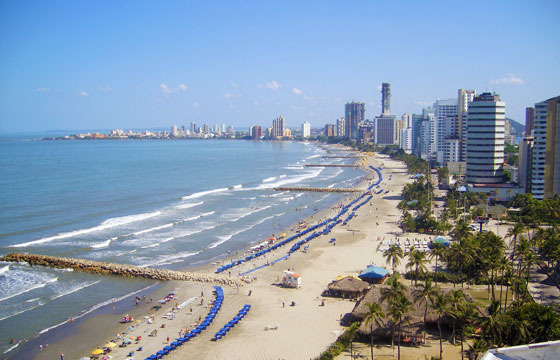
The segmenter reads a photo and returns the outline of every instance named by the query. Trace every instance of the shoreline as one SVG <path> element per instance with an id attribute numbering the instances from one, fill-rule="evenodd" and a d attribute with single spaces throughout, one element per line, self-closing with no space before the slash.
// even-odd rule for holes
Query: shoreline
<path id="1" fill-rule="evenodd" d="M 14 349 L 15 354 L 10 354 L 12 351 L 2 356 L 19 356 L 23 354 L 29 357 L 34 356 L 41 358 L 45 357 L 48 353 L 52 353 L 51 356 L 58 355 L 50 349 L 59 348 L 58 344 L 65 344 L 65 339 L 75 337 L 74 331 L 79 328 L 98 328 L 102 325 L 89 325 L 97 322 L 95 319 L 99 317 L 101 319 L 106 316 L 113 316 L 117 314 L 111 308 L 108 304 L 97 308 L 78 318 L 73 322 L 66 321 L 51 328 L 44 333 L 39 333 L 19 345 L 19 348 Z M 181 271 L 185 270 L 191 272 L 203 275 L 207 274 L 214 275 L 214 271 L 220 264 L 211 263 L 221 259 L 224 264 L 231 255 L 224 253 L 218 257 L 210 260 L 206 263 L 180 268 Z M 170 283 L 154 283 L 154 287 L 142 292 L 156 299 L 164 297 L 171 290 L 177 286 Z M 133 298 L 131 294 L 128 294 L 114 306 L 118 309 L 122 309 L 123 312 L 138 313 L 148 313 L 149 309 L 139 310 L 133 303 Z M 114 318 L 114 324 L 110 325 L 100 320 L 107 335 L 106 336 L 121 326 Z M 371 175 L 366 169 L 361 177 L 360 186 Z M 346 194 L 339 194 L 339 198 L 334 200 L 327 206 L 329 207 L 343 199 L 347 198 Z M 315 214 L 309 216 L 304 219 L 310 222 L 321 213 L 320 211 Z M 47 342 L 51 342 L 50 346 L 39 351 L 38 346 Z M 297 227 L 297 223 L 284 227 L 287 233 L 291 227 Z M 237 250 L 239 254 L 246 252 L 250 246 Z M 193 282 L 182 283 L 188 287 L 193 287 Z M 339 149 L 332 148 L 331 151 L 340 151 L 344 148 L 340 147 Z M 71 341 L 67 343 L 75 345 L 76 343 Z M 64 353 L 65 346 L 60 348 Z M 79 353 L 85 356 L 90 352 L 85 353 Z M 65 356 L 72 356 L 70 352 Z M 277 251 L 283 251 L 283 247 Z M 364 156 L 359 156 L 357 160 Z M 84 331 L 78 331 L 79 334 Z"/>

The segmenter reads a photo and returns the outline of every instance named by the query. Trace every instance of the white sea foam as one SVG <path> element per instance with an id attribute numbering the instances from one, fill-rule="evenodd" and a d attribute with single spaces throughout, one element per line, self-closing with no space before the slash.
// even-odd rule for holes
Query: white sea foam
<path id="1" fill-rule="evenodd" d="M 217 189 L 216 189 L 205 191 L 194 193 L 190 195 L 182 197 L 183 200 L 185 200 L 197 198 L 202 197 L 206 195 L 228 191 L 228 188 L 219 188 Z"/>
<path id="2" fill-rule="evenodd" d="M 272 216 L 266 217 L 251 225 L 245 228 L 232 233 L 232 234 L 222 236 L 218 236 L 216 237 L 220 240 L 216 242 L 215 242 L 208 246 L 208 249 L 212 249 L 228 241 L 234 236 L 246 231 L 250 230 L 256 226 L 260 224 L 277 216 L 283 215 L 284 213 L 281 214 L 274 215 Z"/>
<path id="3" fill-rule="evenodd" d="M 30 299 L 25 301 L 25 303 L 28 303 L 33 302 L 41 299 L 38 297 L 36 298 Z"/>
<path id="4" fill-rule="evenodd" d="M 257 189 L 268 189 L 277 187 L 289 184 L 297 183 L 317 177 L 323 170 L 323 168 L 317 168 L 317 170 L 311 171 L 298 176 L 288 177 L 284 178 L 281 180 L 275 182 L 263 184 L 257 187 Z"/>
<path id="5" fill-rule="evenodd" d="M 135 235 L 135 236 L 151 232 L 159 230 L 166 228 L 172 227 L 175 224 L 171 223 L 169 223 L 163 225 L 147 229 L 138 231 L 131 234 L 131 235 Z"/>
<path id="6" fill-rule="evenodd" d="M 245 209 L 245 210 L 241 216 L 228 220 L 231 222 L 235 222 L 241 219 L 256 213 L 263 211 L 272 207 L 273 206 L 269 205 L 264 207 L 255 209 L 251 211 L 245 211 L 249 209 Z"/>
<path id="7" fill-rule="evenodd" d="M 118 298 L 111 299 L 97 304 L 84 311 L 77 316 L 71 317 L 72 321 L 76 320 L 102 307 L 110 304 L 114 302 L 118 302 L 132 296 L 145 291 L 157 284 L 153 284 L 137 291 L 127 294 Z M 71 320 L 69 319 L 58 324 L 44 329 L 38 332 L 42 334 L 67 323 Z"/>
<path id="8" fill-rule="evenodd" d="M 63 233 L 53 236 L 40 239 L 18 244 L 10 245 L 10 247 L 26 247 L 34 245 L 41 244 L 61 239 L 73 237 L 107 229 L 120 226 L 154 217 L 160 215 L 161 211 L 155 211 L 155 212 L 132 215 L 109 219 L 96 226 L 90 228 L 84 229 Z"/>
<path id="9" fill-rule="evenodd" d="M 242 188 L 242 184 L 238 184 L 240 185 L 235 185 L 230 188 L 234 190 L 240 189 Z"/>
<path id="10" fill-rule="evenodd" d="M 163 243 L 171 241 L 176 238 L 174 237 L 170 237 L 162 240 L 153 244 L 148 245 L 140 247 L 142 248 L 142 249 L 155 247 L 158 246 Z"/>
<path id="11" fill-rule="evenodd" d="M 202 200 L 201 202 L 193 203 L 181 204 L 177 206 L 176 207 L 176 208 L 181 209 L 186 209 L 198 206 L 204 204 L 204 203 Z"/>
<path id="12" fill-rule="evenodd" d="M 4 301 L 11 298 L 18 296 L 36 289 L 45 287 L 46 285 L 50 283 L 55 282 L 59 279 L 55 277 L 55 278 L 50 279 L 42 283 L 36 284 L 26 288 L 26 289 L 7 296 L 0 298 L 0 302 Z"/>
<path id="13" fill-rule="evenodd" d="M 54 300 L 67 295 L 74 293 L 78 291 L 86 288 L 92 286 L 101 282 L 101 280 L 100 280 L 92 282 L 79 284 L 78 286 L 67 291 L 57 295 L 51 298 L 51 300 Z"/>
<path id="14" fill-rule="evenodd" d="M 311 159 L 316 158 L 322 156 L 320 155 L 316 154 L 318 155 L 313 155 L 306 158 L 307 159 Z"/>
<path id="15" fill-rule="evenodd" d="M 99 249 L 108 247 L 110 245 L 111 241 L 111 239 L 109 239 L 105 241 L 97 244 L 92 245 L 91 248 L 95 249 Z"/>
<path id="16" fill-rule="evenodd" d="M 0 269 L 0 275 L 1 275 L 8 272 L 10 267 L 10 265 L 6 265 L 8 266 L 5 266 L 1 268 Z"/>
<path id="17" fill-rule="evenodd" d="M 287 167 L 283 167 L 282 169 L 291 170 L 302 170 L 305 168 L 302 166 L 285 166 Z"/>
<path id="18" fill-rule="evenodd" d="M 9 348 L 5 351 L 4 350 L 4 354 L 5 354 L 11 351 L 19 346 L 19 343 L 16 343 L 16 344 Z M 1 318 L 0 320 L 2 320 Z"/>
<path id="19" fill-rule="evenodd" d="M 202 251 L 190 252 L 186 251 L 188 252 L 183 252 L 175 255 L 169 256 L 164 257 L 164 258 L 154 262 L 141 265 L 139 266 L 142 267 L 148 267 L 161 265 L 165 265 L 174 263 L 179 262 L 186 258 L 199 254 Z"/>
<path id="20" fill-rule="evenodd" d="M 276 180 L 276 177 L 268 177 L 270 178 L 266 178 L 262 180 L 262 183 L 266 183 L 269 182 Z"/>

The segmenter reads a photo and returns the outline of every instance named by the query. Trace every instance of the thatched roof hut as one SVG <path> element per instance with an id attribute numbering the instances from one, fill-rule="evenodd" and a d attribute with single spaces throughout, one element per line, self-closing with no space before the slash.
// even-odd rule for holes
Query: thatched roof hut
<path id="1" fill-rule="evenodd" d="M 328 290 L 326 295 L 336 297 L 355 299 L 362 297 L 366 292 L 369 288 L 369 284 L 366 282 L 352 276 L 347 276 L 339 280 L 332 281 L 328 286 Z"/>
<path id="2" fill-rule="evenodd" d="M 407 287 L 407 297 L 413 304 L 410 311 L 401 324 L 401 331 L 403 335 L 412 337 L 420 334 L 424 328 L 424 319 L 425 303 L 414 302 L 414 287 Z M 386 315 L 389 312 L 388 303 L 381 300 L 384 289 L 389 289 L 388 285 L 374 285 L 355 306 L 348 320 L 352 321 L 363 320 L 368 311 L 367 304 L 378 303 Z M 382 327 L 378 327 L 374 322 L 373 327 L 369 324 L 362 323 L 358 331 L 359 335 L 369 336 L 372 329 L 375 337 L 385 338 L 390 337 L 392 321 L 389 315 L 385 319 L 381 319 Z M 438 315 L 428 306 L 426 317 L 427 324 L 437 324 L 438 319 Z M 442 317 L 442 324 L 450 324 L 451 320 L 447 317 Z M 472 301 L 471 296 L 465 293 L 467 301 Z M 441 289 L 444 294 L 453 289 Z"/>

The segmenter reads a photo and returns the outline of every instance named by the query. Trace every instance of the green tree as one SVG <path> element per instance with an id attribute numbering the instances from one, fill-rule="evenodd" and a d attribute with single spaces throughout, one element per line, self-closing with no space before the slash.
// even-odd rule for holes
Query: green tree
<path id="1" fill-rule="evenodd" d="M 403 251 L 401 247 L 395 244 L 396 245 L 391 245 L 383 254 L 386 259 L 386 262 L 392 264 L 392 273 L 394 274 L 395 270 L 395 266 L 397 266 L 400 264 L 400 260 L 402 259 L 404 255 Z"/>
<path id="2" fill-rule="evenodd" d="M 367 304 L 367 311 L 365 315 L 364 320 L 366 325 L 370 324 L 370 341 L 371 357 L 373 360 L 373 325 L 375 324 L 380 327 L 382 326 L 381 319 L 385 317 L 385 315 L 381 308 L 380 304 L 374 303 L 370 303 L 372 304 Z"/>
<path id="3" fill-rule="evenodd" d="M 400 360 L 400 351 L 401 329 L 402 321 L 410 310 L 412 305 L 408 298 L 404 294 L 400 294 L 392 300 L 389 304 L 389 313 L 391 314 L 393 323 L 397 324 L 397 336 L 398 340 L 397 344 L 398 350 L 398 360 Z"/>
<path id="4" fill-rule="evenodd" d="M 439 339 L 440 351 L 439 360 L 443 359 L 442 354 L 443 351 L 442 346 L 442 335 L 441 322 L 443 317 L 447 311 L 447 302 L 445 297 L 442 293 L 438 291 L 435 296 L 434 301 L 432 305 L 434 311 L 438 316 L 438 325 Z"/>
<path id="5" fill-rule="evenodd" d="M 440 259 L 444 252 L 444 247 L 441 243 L 435 242 L 431 244 L 431 251 L 430 256 L 431 258 L 435 257 L 436 261 L 435 266 L 435 283 L 437 287 L 438 275 L 438 260 Z"/>
<path id="6" fill-rule="evenodd" d="M 436 288 L 431 280 L 427 279 L 424 283 L 422 283 L 415 289 L 413 294 L 415 303 L 418 303 L 420 307 L 424 303 L 424 314 L 423 318 L 424 322 L 424 328 L 427 329 L 427 313 L 428 307 L 433 305 L 434 300 L 438 292 L 437 288 Z"/>
<path id="7" fill-rule="evenodd" d="M 426 253 L 413 248 L 408 255 L 409 259 L 407 266 L 408 268 L 413 269 L 414 273 L 414 285 L 417 285 L 418 276 L 420 273 L 424 274 L 427 270 L 426 264 L 428 261 L 426 257 Z"/>

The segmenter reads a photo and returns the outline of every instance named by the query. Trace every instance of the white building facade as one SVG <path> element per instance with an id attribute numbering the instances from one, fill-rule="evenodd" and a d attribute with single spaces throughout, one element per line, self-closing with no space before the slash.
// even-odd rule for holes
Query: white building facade
<path id="1" fill-rule="evenodd" d="M 308 122 L 304 122 L 301 127 L 302 131 L 302 135 L 305 139 L 306 138 L 310 137 L 311 131 L 310 123 Z"/>
<path id="2" fill-rule="evenodd" d="M 472 184 L 495 184 L 503 182 L 504 145 L 505 125 L 505 102 L 502 102 L 497 94 L 485 93 L 474 97 L 473 101 L 469 103 L 468 107 L 467 150 L 467 183 Z"/>

